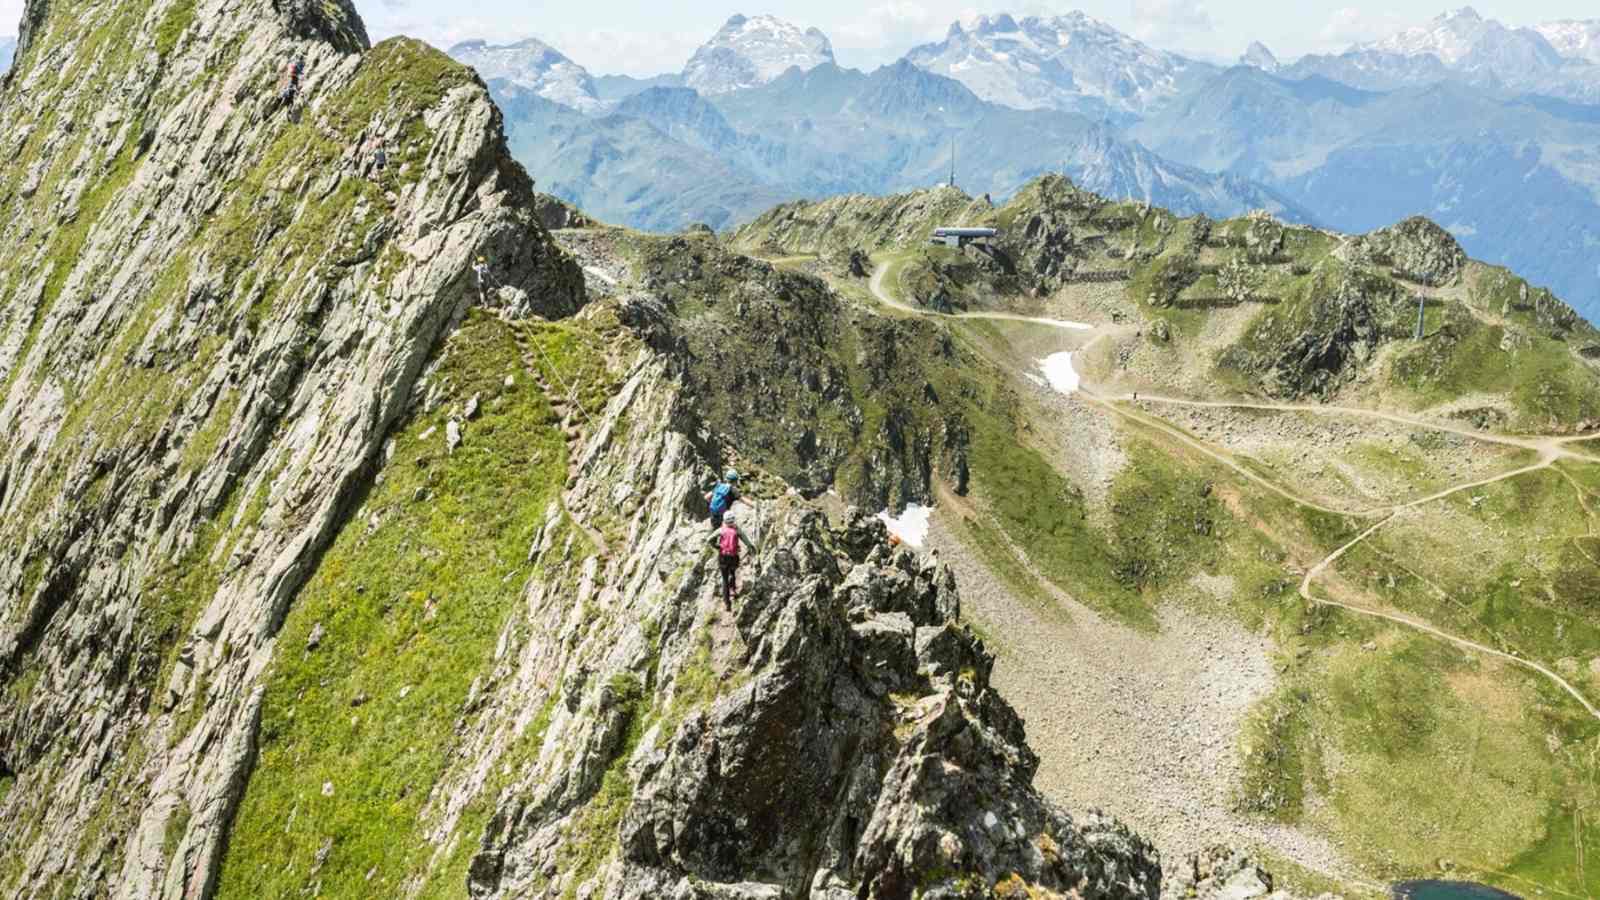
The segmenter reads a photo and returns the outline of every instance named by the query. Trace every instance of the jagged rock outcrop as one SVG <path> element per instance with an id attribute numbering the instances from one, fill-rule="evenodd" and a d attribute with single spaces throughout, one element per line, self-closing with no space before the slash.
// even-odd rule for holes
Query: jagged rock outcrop
<path id="1" fill-rule="evenodd" d="M 1250 213 L 1247 217 L 1247 225 L 1244 235 L 1244 248 L 1249 261 L 1259 263 L 1273 261 L 1283 251 L 1286 231 L 1283 223 L 1267 212 L 1258 210 Z"/>
<path id="2" fill-rule="evenodd" d="M 1426 217 L 1413 217 L 1365 236 L 1362 242 L 1371 253 L 1390 264 L 1400 276 L 1427 285 L 1443 285 L 1455 279 L 1467 262 L 1465 251 L 1450 233 Z"/>
<path id="3" fill-rule="evenodd" d="M 1024 744 L 1021 722 L 988 685 L 993 660 L 959 622 L 959 599 L 948 569 L 891 549 L 881 522 L 856 515 L 839 531 L 793 499 L 758 502 L 740 513 L 761 546 L 735 609 L 721 609 L 702 550 L 705 532 L 691 511 L 698 497 L 693 450 L 683 436 L 665 432 L 595 467 L 624 493 L 638 495 L 641 475 L 659 478 L 629 528 L 635 549 L 593 578 L 594 623 L 559 642 L 530 640 L 524 653 L 570 652 L 557 666 L 524 658 L 517 671 L 588 671 L 575 696 L 569 686 L 521 783 L 506 792 L 471 870 L 475 896 L 557 895 L 563 891 L 598 897 L 829 897 L 987 896 L 1002 881 L 1094 897 L 1157 896 L 1160 875 L 1152 850 L 1121 827 L 1093 814 L 1077 824 L 1029 787 L 1037 760 Z M 669 416 L 670 392 L 656 374 L 643 376 L 633 415 Z M 596 834 L 601 847 L 573 847 L 573 834 Z M 529 610 L 550 609 L 550 598 L 530 601 Z"/>
<path id="4" fill-rule="evenodd" d="M 538 221 L 547 230 L 593 227 L 596 223 L 583 212 L 551 195 L 540 193 L 535 195 L 535 208 Z"/>
<path id="5" fill-rule="evenodd" d="M 1314 301 L 1310 310 L 1310 322 L 1270 360 L 1264 377 L 1278 396 L 1326 395 L 1357 373 L 1360 364 L 1371 358 L 1382 338 L 1379 303 L 1392 298 L 1376 297 L 1370 286 L 1352 278 L 1341 280 L 1331 295 Z"/>
<path id="6" fill-rule="evenodd" d="M 1081 228 L 1088 214 L 1101 203 L 1098 199 L 1075 188 L 1066 178 L 1047 176 L 1032 184 L 1013 201 L 1021 210 L 1003 230 L 998 245 L 1028 283 L 1025 289 L 1048 291 L 1056 290 L 1069 280 L 1083 254 L 1077 246 L 1074 228 Z"/>

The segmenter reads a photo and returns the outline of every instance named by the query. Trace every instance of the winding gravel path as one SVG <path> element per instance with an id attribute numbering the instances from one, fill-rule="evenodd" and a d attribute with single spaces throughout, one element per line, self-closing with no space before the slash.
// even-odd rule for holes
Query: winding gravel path
<path id="1" fill-rule="evenodd" d="M 1541 664 L 1447 632 L 1419 619 L 1400 613 L 1384 611 L 1316 596 L 1312 590 L 1315 580 L 1356 547 L 1363 543 L 1408 510 L 1445 499 L 1453 495 L 1550 468 L 1560 457 L 1559 451 L 1547 450 L 1538 464 L 1490 478 L 1455 487 L 1395 508 L 1390 516 L 1374 525 L 1310 569 L 1306 574 L 1299 588 L 1300 596 L 1310 603 L 1342 609 L 1363 616 L 1381 619 L 1420 631 L 1465 649 L 1504 660 L 1537 673 L 1549 679 L 1578 702 L 1596 719 L 1600 719 L 1600 710 L 1582 693 L 1558 674 Z"/>
<path id="2" fill-rule="evenodd" d="M 1027 720 L 1031 744 L 1045 749 L 1037 779 L 1040 789 L 1069 807 L 1103 808 L 1152 838 L 1166 857 L 1179 859 L 1219 842 L 1252 843 L 1271 849 L 1309 869 L 1354 885 L 1363 882 L 1335 844 L 1298 828 L 1250 820 L 1234 813 L 1232 792 L 1242 777 L 1237 742 L 1249 710 L 1274 688 L 1270 641 L 1226 622 L 1167 605 L 1158 610 L 1160 633 L 1143 633 L 1110 621 L 1066 597 L 1055 597 L 1067 616 L 1047 616 L 1019 599 L 946 528 L 942 503 L 928 542 L 956 569 L 968 613 L 996 636 L 998 659 L 994 683 Z M 1561 459 L 1600 464 L 1600 458 L 1572 446 L 1600 436 L 1511 436 L 1377 410 L 1327 405 L 1196 400 L 1147 394 L 1102 397 L 1084 385 L 1074 395 L 1123 418 L 1153 428 L 1224 465 L 1252 483 L 1301 506 L 1338 515 L 1381 519 L 1305 573 L 1298 593 L 1307 602 L 1393 623 L 1479 654 L 1520 666 L 1551 680 L 1598 720 L 1600 711 L 1583 693 L 1546 666 L 1450 633 L 1414 616 L 1317 597 L 1314 582 L 1346 555 L 1408 511 L 1466 492 L 1551 468 Z M 1125 405 L 1138 403 L 1363 417 L 1539 452 L 1539 463 L 1452 487 L 1410 502 L 1357 511 L 1336 509 L 1297 495 L 1167 421 Z M 1001 313 L 937 314 L 898 302 L 884 288 L 888 265 L 879 265 L 871 277 L 871 293 L 880 303 L 903 313 L 932 318 L 1007 320 L 1094 333 L 1090 346 L 1106 336 L 1106 329 Z"/>
<path id="3" fill-rule="evenodd" d="M 1476 430 L 1439 422 L 1371 409 L 1333 405 L 1264 403 L 1260 402 L 1194 400 L 1141 393 L 1136 396 L 1124 395 L 1103 398 L 1109 401 L 1151 403 L 1207 408 L 1299 412 L 1323 415 L 1338 414 L 1375 419 L 1466 437 L 1474 440 L 1548 453 L 1584 462 L 1600 462 L 1600 457 L 1565 449 L 1565 445 L 1600 438 L 1600 433 L 1584 435 L 1520 437 Z"/>
<path id="4" fill-rule="evenodd" d="M 884 285 L 884 280 L 891 266 L 886 263 L 876 267 L 869 283 L 872 294 L 881 304 L 911 315 L 933 318 L 1019 322 L 1078 332 L 1094 331 L 1094 325 L 1047 318 L 1032 317 L 1015 314 L 990 312 L 943 313 L 914 307 L 897 300 L 888 293 Z"/>

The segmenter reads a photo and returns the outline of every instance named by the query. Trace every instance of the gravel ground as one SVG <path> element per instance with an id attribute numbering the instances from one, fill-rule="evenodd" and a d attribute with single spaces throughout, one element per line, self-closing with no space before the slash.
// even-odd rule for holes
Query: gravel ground
<path id="1" fill-rule="evenodd" d="M 1216 844 L 1269 848 L 1310 870 L 1342 879 L 1355 873 L 1330 842 L 1297 828 L 1253 822 L 1232 813 L 1232 791 L 1239 778 L 1237 739 L 1246 714 L 1275 686 L 1268 641 L 1231 623 L 1168 606 L 1160 612 L 1160 634 L 1142 633 L 1105 619 L 1086 607 L 1061 597 L 1066 616 L 1041 616 L 1016 597 L 957 541 L 936 512 L 928 545 L 953 567 L 959 580 L 965 613 L 997 637 L 995 685 L 1027 721 L 1029 743 L 1041 758 L 1037 787 L 1072 811 L 1098 807 L 1126 822 L 1156 844 L 1169 864 Z"/>
<path id="2" fill-rule="evenodd" d="M 1529 464 L 1531 452 L 1385 421 L 1346 415 L 1200 408 L 1158 403 L 1142 403 L 1142 410 L 1180 427 L 1209 444 L 1270 465 L 1274 479 L 1309 496 L 1325 498 L 1327 502 L 1353 508 L 1406 502 L 1449 486 L 1488 477 Z M 1362 448 L 1372 452 L 1365 456 L 1352 452 Z"/>

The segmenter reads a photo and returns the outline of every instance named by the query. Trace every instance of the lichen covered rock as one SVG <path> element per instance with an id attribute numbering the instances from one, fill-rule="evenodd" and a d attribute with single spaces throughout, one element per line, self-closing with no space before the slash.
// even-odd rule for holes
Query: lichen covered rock
<path id="1" fill-rule="evenodd" d="M 1402 276 L 1426 285 L 1443 285 L 1455 280 L 1467 262 L 1467 256 L 1454 236 L 1431 220 L 1421 217 L 1412 217 L 1394 225 L 1369 234 L 1362 241 L 1376 257 L 1386 261 Z"/>

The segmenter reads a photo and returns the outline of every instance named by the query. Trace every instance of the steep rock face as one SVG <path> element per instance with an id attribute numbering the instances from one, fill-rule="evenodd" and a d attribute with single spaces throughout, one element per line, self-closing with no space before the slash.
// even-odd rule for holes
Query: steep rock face
<path id="1" fill-rule="evenodd" d="M 0 562 L 0 744 L 16 782 L 0 801 L 8 827 L 0 841 L 0 885 L 23 896 L 49 895 L 73 883 L 80 894 L 203 896 L 213 882 L 241 783 L 249 776 L 264 674 L 287 611 L 366 480 L 437 341 L 474 302 L 548 315 L 567 315 L 580 305 L 581 277 L 535 224 L 531 184 L 505 153 L 498 115 L 481 84 L 432 50 L 402 39 L 367 52 L 364 28 L 347 4 L 189 2 L 31 3 L 0 113 L 12 158 L 0 179 L 6 275 L 0 281 L 0 514 L 8 552 Z M 305 59 L 304 85 L 292 110 L 278 98 L 283 70 L 295 56 Z M 478 294 L 468 264 L 479 253 L 493 257 L 497 291 Z M 388 148 L 389 168 L 374 173 L 366 142 L 380 136 Z"/>
<path id="2" fill-rule="evenodd" d="M 542 693 L 547 711 L 534 751 L 501 793 L 469 872 L 474 896 L 721 897 L 832 897 L 986 896 L 1002 881 L 1094 897 L 1155 896 L 1160 880 L 1152 850 L 1121 828 L 1093 814 L 1079 824 L 1044 801 L 1029 787 L 1036 760 L 1022 743 L 1021 722 L 987 684 L 993 660 L 957 621 L 960 603 L 948 569 L 890 548 L 881 524 L 858 515 L 838 531 L 795 500 L 762 496 L 737 511 L 759 548 L 747 562 L 744 591 L 732 609 L 723 608 L 705 549 L 697 477 L 709 472 L 684 434 L 636 427 L 612 430 L 609 417 L 601 432 L 631 435 L 588 458 L 569 507 L 580 521 L 627 495 L 640 501 L 624 526 L 629 538 L 610 559 L 573 560 L 570 542 L 541 541 L 534 563 L 550 572 L 570 565 L 579 581 L 578 608 L 541 584 L 530 585 L 526 624 L 506 631 L 530 636 L 503 656 L 494 703 L 524 703 Z M 611 413 L 642 422 L 682 420 L 689 412 L 664 368 L 648 362 L 634 374 Z M 508 711 L 479 718 L 501 726 L 468 742 L 474 747 L 511 747 L 518 722 Z M 568 673 L 558 685 L 543 681 L 550 673 Z"/>

